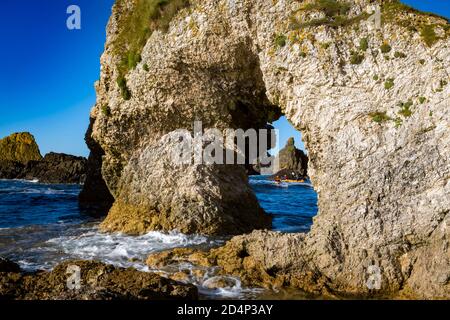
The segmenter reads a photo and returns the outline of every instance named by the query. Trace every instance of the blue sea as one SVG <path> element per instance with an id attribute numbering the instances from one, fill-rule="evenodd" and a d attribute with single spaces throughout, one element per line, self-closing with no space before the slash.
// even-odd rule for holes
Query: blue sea
<path id="1" fill-rule="evenodd" d="M 143 271 L 150 271 L 144 262 L 150 253 L 177 247 L 201 247 L 206 248 L 223 244 L 226 238 L 216 238 L 199 235 L 186 235 L 176 232 L 167 233 L 153 232 L 140 236 L 129 236 L 121 234 L 105 234 L 98 231 L 100 220 L 90 217 L 89 212 L 79 206 L 77 198 L 82 186 L 74 185 L 51 185 L 30 181 L 8 180 L 0 180 L 0 255 L 8 258 L 20 264 L 22 268 L 28 271 L 43 270 L 50 270 L 61 261 L 68 259 L 93 259 L 123 267 L 134 267 Z M 307 232 L 312 224 L 312 218 L 317 214 L 317 195 L 309 182 L 292 185 L 278 185 L 268 180 L 263 176 L 252 176 L 249 181 L 261 205 L 267 212 L 273 215 L 273 229 L 282 232 Z M 251 298 L 261 294 L 259 288 L 245 288 L 241 286 L 239 279 L 235 279 L 235 284 L 232 288 L 209 290 L 200 283 L 193 281 L 204 296 L 222 298 Z M 212 278 L 215 270 L 211 270 Z M 209 280 L 205 278 L 205 283 Z"/>

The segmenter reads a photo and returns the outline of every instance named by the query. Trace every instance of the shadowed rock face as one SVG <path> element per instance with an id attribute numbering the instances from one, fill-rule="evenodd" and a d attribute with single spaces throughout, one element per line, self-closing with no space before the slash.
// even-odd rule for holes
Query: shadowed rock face
<path id="1" fill-rule="evenodd" d="M 260 211 L 256 199 L 252 197 L 242 168 L 221 169 L 217 167 L 188 165 L 175 170 L 167 157 L 166 140 L 174 130 L 181 128 L 191 129 L 194 120 L 202 120 L 205 128 L 261 127 L 269 118 L 274 105 L 278 106 L 294 126 L 301 131 L 309 157 L 309 175 L 319 195 L 319 213 L 310 232 L 295 245 L 305 264 L 295 276 L 297 286 L 311 288 L 318 276 L 331 291 L 358 294 L 389 294 L 400 291 L 416 297 L 436 298 L 449 296 L 449 250 L 450 173 L 449 52 L 448 23 L 444 20 L 409 10 L 392 1 L 379 1 L 384 19 L 382 30 L 377 31 L 363 18 L 366 5 L 375 1 L 352 0 L 345 24 L 329 12 L 304 8 L 302 1 L 243 0 L 237 1 L 192 1 L 190 10 L 181 10 L 173 20 L 167 33 L 156 31 L 142 50 L 142 61 L 126 75 L 126 84 L 132 98 L 124 100 L 117 82 L 119 57 L 114 52 L 114 39 L 123 27 L 120 17 L 133 8 L 132 1 L 121 0 L 116 5 L 108 27 L 108 39 L 102 61 L 102 74 L 97 86 L 97 103 L 91 113 L 93 120 L 91 137 L 104 151 L 101 168 L 102 176 L 116 202 L 103 226 L 107 230 L 141 231 L 151 229 L 180 229 L 191 232 L 217 233 L 238 226 L 238 221 L 258 221 Z M 428 24 L 435 28 L 436 37 L 431 39 L 422 31 Z M 261 226 L 252 223 L 235 229 L 239 232 Z M 272 273 L 291 272 L 286 263 Z M 276 248 L 271 244 L 261 256 L 266 257 Z M 257 236 L 250 236 L 248 242 L 259 241 Z M 380 280 L 373 286 L 367 283 L 375 278 Z M 275 242 L 286 243 L 285 235 Z M 294 265 L 295 256 L 287 256 Z M 323 14 L 323 20 L 312 20 Z M 308 278 L 307 271 L 317 276 Z"/>
<path id="2" fill-rule="evenodd" d="M 45 155 L 42 161 L 31 161 L 24 167 L 23 178 L 28 180 L 37 179 L 42 183 L 48 183 L 59 184 L 63 183 L 70 184 L 79 184 L 84 183 L 86 176 L 86 159 L 82 157 L 78 157 L 70 155 L 51 152 Z"/>
<path id="3" fill-rule="evenodd" d="M 151 273 L 141 272 L 131 268 L 126 269 L 91 261 L 67 261 L 57 266 L 50 272 L 40 272 L 33 274 L 22 274 L 15 264 L 8 262 L 10 268 L 3 268 L 3 263 L 0 259 L 0 299 L 29 300 L 170 300 L 178 299 L 189 300 L 198 299 L 197 288 L 192 285 L 180 283 Z M 73 290 L 68 287 L 68 278 L 72 275 L 73 265 L 80 269 L 80 286 L 79 290 Z"/>

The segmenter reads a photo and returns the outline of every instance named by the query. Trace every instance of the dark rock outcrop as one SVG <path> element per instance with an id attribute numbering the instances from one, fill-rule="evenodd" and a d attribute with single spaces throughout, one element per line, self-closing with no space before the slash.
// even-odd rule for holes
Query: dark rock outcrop
<path id="1" fill-rule="evenodd" d="M 0 160 L 0 179 L 16 179 L 22 176 L 24 169 L 25 165 L 20 162 L 16 161 L 8 160 Z"/>
<path id="2" fill-rule="evenodd" d="M 28 180 L 37 179 L 42 183 L 49 183 L 58 184 L 62 183 L 73 184 L 79 184 L 84 183 L 86 175 L 86 164 L 87 160 L 84 158 L 65 154 L 53 153 L 48 153 L 42 161 L 31 161 L 27 163 L 21 177 Z"/>
<path id="3" fill-rule="evenodd" d="M 43 159 L 40 153 L 39 148 L 33 136 L 29 133 L 16 133 L 0 140 L 0 179 L 15 179 L 38 180 L 42 183 L 63 184 L 83 184 L 86 178 L 86 173 L 87 161 L 85 158 L 59 153 L 48 153 Z"/>
<path id="4" fill-rule="evenodd" d="M 87 170 L 86 172 L 87 176 L 82 190 L 79 196 L 79 201 L 82 206 L 94 208 L 100 215 L 106 215 L 113 203 L 114 199 L 109 190 L 102 176 L 102 158 L 105 154 L 98 142 L 91 138 L 93 121 L 91 117 L 89 127 L 85 137 L 86 143 L 91 151 L 87 163 Z"/>
<path id="5" fill-rule="evenodd" d="M 195 286 L 188 284 L 183 284 L 152 273 L 141 272 L 131 268 L 119 268 L 99 262 L 91 261 L 66 261 L 57 266 L 50 272 L 39 272 L 31 274 L 25 274 L 16 269 L 0 269 L 0 299 L 19 300 L 138 300 L 164 300 L 181 299 L 192 300 L 198 298 L 198 292 Z M 70 289 L 67 282 L 72 283 L 70 277 L 74 269 L 79 267 L 80 275 L 80 288 Z"/>
<path id="6" fill-rule="evenodd" d="M 15 263 L 5 258 L 1 257 L 0 258 L 0 272 L 20 272 L 21 270 L 18 264 Z"/>

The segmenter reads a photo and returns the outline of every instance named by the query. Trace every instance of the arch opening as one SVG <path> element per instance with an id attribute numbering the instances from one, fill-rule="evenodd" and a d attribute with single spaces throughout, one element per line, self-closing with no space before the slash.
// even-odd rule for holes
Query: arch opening
<path id="1" fill-rule="evenodd" d="M 257 198 L 260 205 L 268 214 L 272 215 L 272 230 L 287 233 L 302 233 L 310 231 L 313 221 L 313 217 L 317 215 L 318 209 L 318 196 L 309 178 L 307 169 L 308 163 L 307 151 L 303 142 L 301 132 L 296 129 L 283 114 L 278 120 L 269 123 L 277 132 L 277 145 L 268 151 L 272 156 L 278 157 L 279 161 L 279 170 L 275 173 L 269 174 L 260 170 L 262 168 L 253 168 L 247 169 L 249 176 L 249 182 Z M 275 181 L 276 176 L 283 179 L 286 174 L 289 182 L 279 182 Z"/>

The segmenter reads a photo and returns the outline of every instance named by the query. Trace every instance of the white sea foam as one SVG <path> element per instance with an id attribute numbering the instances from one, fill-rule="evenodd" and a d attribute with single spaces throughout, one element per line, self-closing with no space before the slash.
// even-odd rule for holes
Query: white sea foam
<path id="1" fill-rule="evenodd" d="M 96 229 L 92 229 L 80 235 L 74 236 L 64 236 L 48 240 L 47 243 L 58 248 L 71 257 L 83 259 L 92 259 L 99 260 L 119 266 L 124 267 L 128 267 L 133 266 L 140 270 L 145 269 L 144 261 L 150 253 L 177 247 L 184 247 L 188 246 L 206 244 L 210 242 L 207 237 L 199 235 L 186 235 L 175 232 L 168 233 L 152 232 L 139 236 L 130 236 L 118 233 L 110 234 L 101 233 Z"/>

